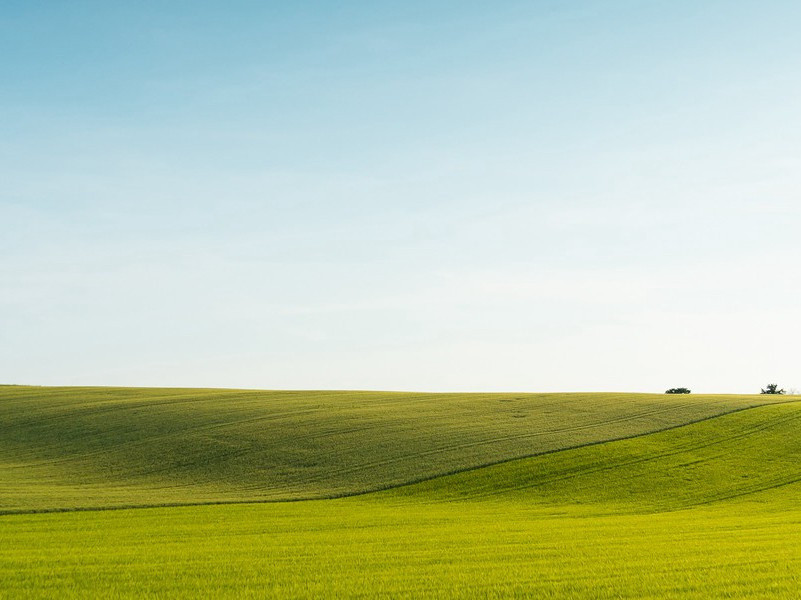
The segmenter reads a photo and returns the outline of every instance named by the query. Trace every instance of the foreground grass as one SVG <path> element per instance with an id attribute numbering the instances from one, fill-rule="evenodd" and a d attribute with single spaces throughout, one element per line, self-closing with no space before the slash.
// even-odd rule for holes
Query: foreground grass
<path id="1" fill-rule="evenodd" d="M 0 589 L 10 598 L 120 598 L 273 597 L 296 598 L 376 597 L 693 598 L 796 598 L 801 581 L 801 511 L 774 512 L 762 507 L 745 511 L 722 506 L 670 513 L 638 515 L 547 514 L 509 502 L 454 503 L 393 507 L 362 500 L 347 499 L 285 504 L 166 508 L 106 512 L 5 516 L 0 521 Z"/>
<path id="2" fill-rule="evenodd" d="M 797 598 L 801 575 L 801 404 L 792 403 L 744 411 L 653 435 L 576 449 L 476 470 L 361 497 L 291 503 L 160 508 L 91 512 L 0 516 L 0 596 L 77 598 L 82 597 L 138 598 L 195 597 L 399 597 L 662 598 Z"/>
<path id="3" fill-rule="evenodd" d="M 770 396 L 679 396 L 636 394 L 423 394 L 363 392 L 272 392 L 229 390 L 102 388 L 53 388 L 2 386 L 0 390 L 0 512 L 81 508 L 332 497 L 367 492 L 492 463 L 608 440 L 638 435 L 773 401 Z"/>

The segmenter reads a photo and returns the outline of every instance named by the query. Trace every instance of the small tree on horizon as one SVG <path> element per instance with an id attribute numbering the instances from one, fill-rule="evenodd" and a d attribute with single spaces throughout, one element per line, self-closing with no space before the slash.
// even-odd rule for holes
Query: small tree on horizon
<path id="1" fill-rule="evenodd" d="M 672 388 L 669 389 L 664 393 L 669 394 L 687 394 L 691 393 L 691 390 L 687 388 L 683 387 L 680 387 L 676 388 Z"/>
<path id="2" fill-rule="evenodd" d="M 785 389 L 778 389 L 778 385 L 773 383 L 767 385 L 765 389 L 761 389 L 761 394 L 775 394 L 780 395 L 785 394 Z"/>

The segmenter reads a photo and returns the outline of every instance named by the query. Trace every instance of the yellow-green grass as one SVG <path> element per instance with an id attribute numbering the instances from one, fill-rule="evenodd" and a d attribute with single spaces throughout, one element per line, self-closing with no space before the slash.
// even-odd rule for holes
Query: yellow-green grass
<path id="1" fill-rule="evenodd" d="M 0 390 L 0 513 L 19 511 L 337 497 L 374 491 L 497 462 L 657 431 L 776 400 L 769 396 L 681 396 L 646 394 L 420 394 L 405 393 L 106 388 L 62 388 L 2 386 Z"/>
<path id="2" fill-rule="evenodd" d="M 801 577 L 801 403 L 789 403 L 738 412 L 656 434 L 573 449 L 474 470 L 387 491 L 350 498 L 289 503 L 183 507 L 0 516 L 0 596 L 71 598 L 275 597 L 592 598 L 799 598 Z"/>

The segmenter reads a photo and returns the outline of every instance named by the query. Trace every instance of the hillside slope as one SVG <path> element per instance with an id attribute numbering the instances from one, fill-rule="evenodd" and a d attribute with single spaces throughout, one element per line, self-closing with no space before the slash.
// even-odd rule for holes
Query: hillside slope
<path id="1" fill-rule="evenodd" d="M 772 508 L 797 507 L 801 499 L 801 400 L 737 412 L 659 433 L 530 458 L 463 472 L 380 493 L 375 497 L 408 499 L 416 501 L 509 501 L 540 507 L 552 507 L 588 510 L 593 513 L 661 512 L 713 504 L 723 501 L 745 501 L 769 504 Z"/>
<path id="2" fill-rule="evenodd" d="M 488 464 L 614 439 L 635 436 L 774 401 L 768 396 L 679 396 L 636 394 L 425 394 L 417 393 L 205 390 L 187 389 L 68 388 L 0 386 L 0 512 L 81 508 L 331 497 L 381 489 Z"/>

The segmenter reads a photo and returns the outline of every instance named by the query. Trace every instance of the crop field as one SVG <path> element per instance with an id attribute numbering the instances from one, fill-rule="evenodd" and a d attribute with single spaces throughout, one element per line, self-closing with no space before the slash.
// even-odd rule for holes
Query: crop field
<path id="1" fill-rule="evenodd" d="M 1 387 L 0 396 L 0 526 L 0 598 L 273 597 L 798 598 L 801 585 L 801 404 L 792 397 L 601 394 L 398 394 L 371 392 L 269 392 Z"/>

